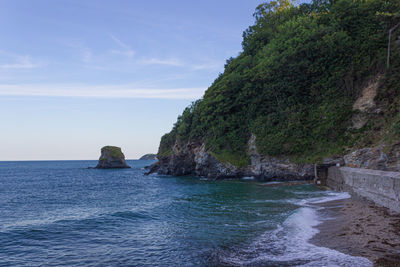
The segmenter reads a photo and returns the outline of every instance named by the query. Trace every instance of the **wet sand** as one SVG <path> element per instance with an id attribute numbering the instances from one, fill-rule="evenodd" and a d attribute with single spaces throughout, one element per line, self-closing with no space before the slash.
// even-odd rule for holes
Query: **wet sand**
<path id="1" fill-rule="evenodd" d="M 309 241 L 316 245 L 330 248 L 350 255 L 366 257 L 374 263 L 374 266 L 400 266 L 400 214 L 391 213 L 388 209 L 376 206 L 371 202 L 356 198 L 351 199 L 332 201 L 321 204 L 324 208 L 320 211 L 323 218 L 327 218 L 317 228 L 321 231 Z"/>

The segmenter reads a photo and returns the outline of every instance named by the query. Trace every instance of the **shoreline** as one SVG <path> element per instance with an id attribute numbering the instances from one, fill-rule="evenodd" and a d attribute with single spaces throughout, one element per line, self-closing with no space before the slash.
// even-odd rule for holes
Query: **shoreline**
<path id="1" fill-rule="evenodd" d="M 323 208 L 318 211 L 323 219 L 321 223 L 315 227 L 320 231 L 308 241 L 317 246 L 330 248 L 349 255 L 368 258 L 375 266 L 399 266 L 400 262 L 400 214 L 391 212 L 386 208 L 377 206 L 372 202 L 352 196 L 348 199 L 337 200 L 316 204 Z"/>

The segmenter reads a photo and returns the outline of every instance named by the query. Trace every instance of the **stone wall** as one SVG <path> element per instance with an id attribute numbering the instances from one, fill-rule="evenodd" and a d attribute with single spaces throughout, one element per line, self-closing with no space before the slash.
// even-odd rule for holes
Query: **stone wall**
<path id="1" fill-rule="evenodd" d="M 343 191 L 347 191 L 370 200 L 378 205 L 386 207 L 393 211 L 400 213 L 400 172 L 392 172 L 367 169 L 344 167 L 330 167 L 328 171 L 327 181 L 326 182 L 327 186 L 335 190 Z"/>

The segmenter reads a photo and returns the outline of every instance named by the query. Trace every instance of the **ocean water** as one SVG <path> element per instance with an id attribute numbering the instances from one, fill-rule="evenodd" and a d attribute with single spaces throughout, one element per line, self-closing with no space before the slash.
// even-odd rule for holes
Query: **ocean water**
<path id="1" fill-rule="evenodd" d="M 155 175 L 145 176 L 143 168 L 152 161 L 127 161 L 132 169 L 110 170 L 86 169 L 96 165 L 96 161 L 10 162 L 0 162 L 0 266 L 372 266 L 371 262 L 364 258 L 346 255 L 330 249 L 312 245 L 307 241 L 319 231 L 314 228 L 324 219 L 319 214 L 319 208 L 315 203 L 348 197 L 347 194 L 319 190 L 312 185 L 267 187 L 248 178 L 240 180 L 214 181 L 193 177 L 176 177 Z"/>

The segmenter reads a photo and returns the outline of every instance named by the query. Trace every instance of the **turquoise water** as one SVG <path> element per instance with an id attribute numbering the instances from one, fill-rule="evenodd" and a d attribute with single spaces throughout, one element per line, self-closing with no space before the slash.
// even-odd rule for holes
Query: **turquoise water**
<path id="1" fill-rule="evenodd" d="M 127 161 L 132 169 L 110 170 L 86 169 L 96 165 L 96 161 L 51 161 L 45 162 L 0 162 L 0 266 L 214 266 L 284 266 L 303 265 L 307 266 L 336 265 L 367 266 L 371 263 L 363 258 L 351 257 L 332 250 L 311 245 L 306 241 L 318 231 L 312 227 L 319 223 L 318 207 L 314 203 L 348 196 L 343 194 L 321 191 L 310 185 L 284 187 L 266 187 L 252 180 L 228 181 L 210 181 L 197 177 L 144 176 L 143 167 L 152 163 L 148 161 Z"/>

